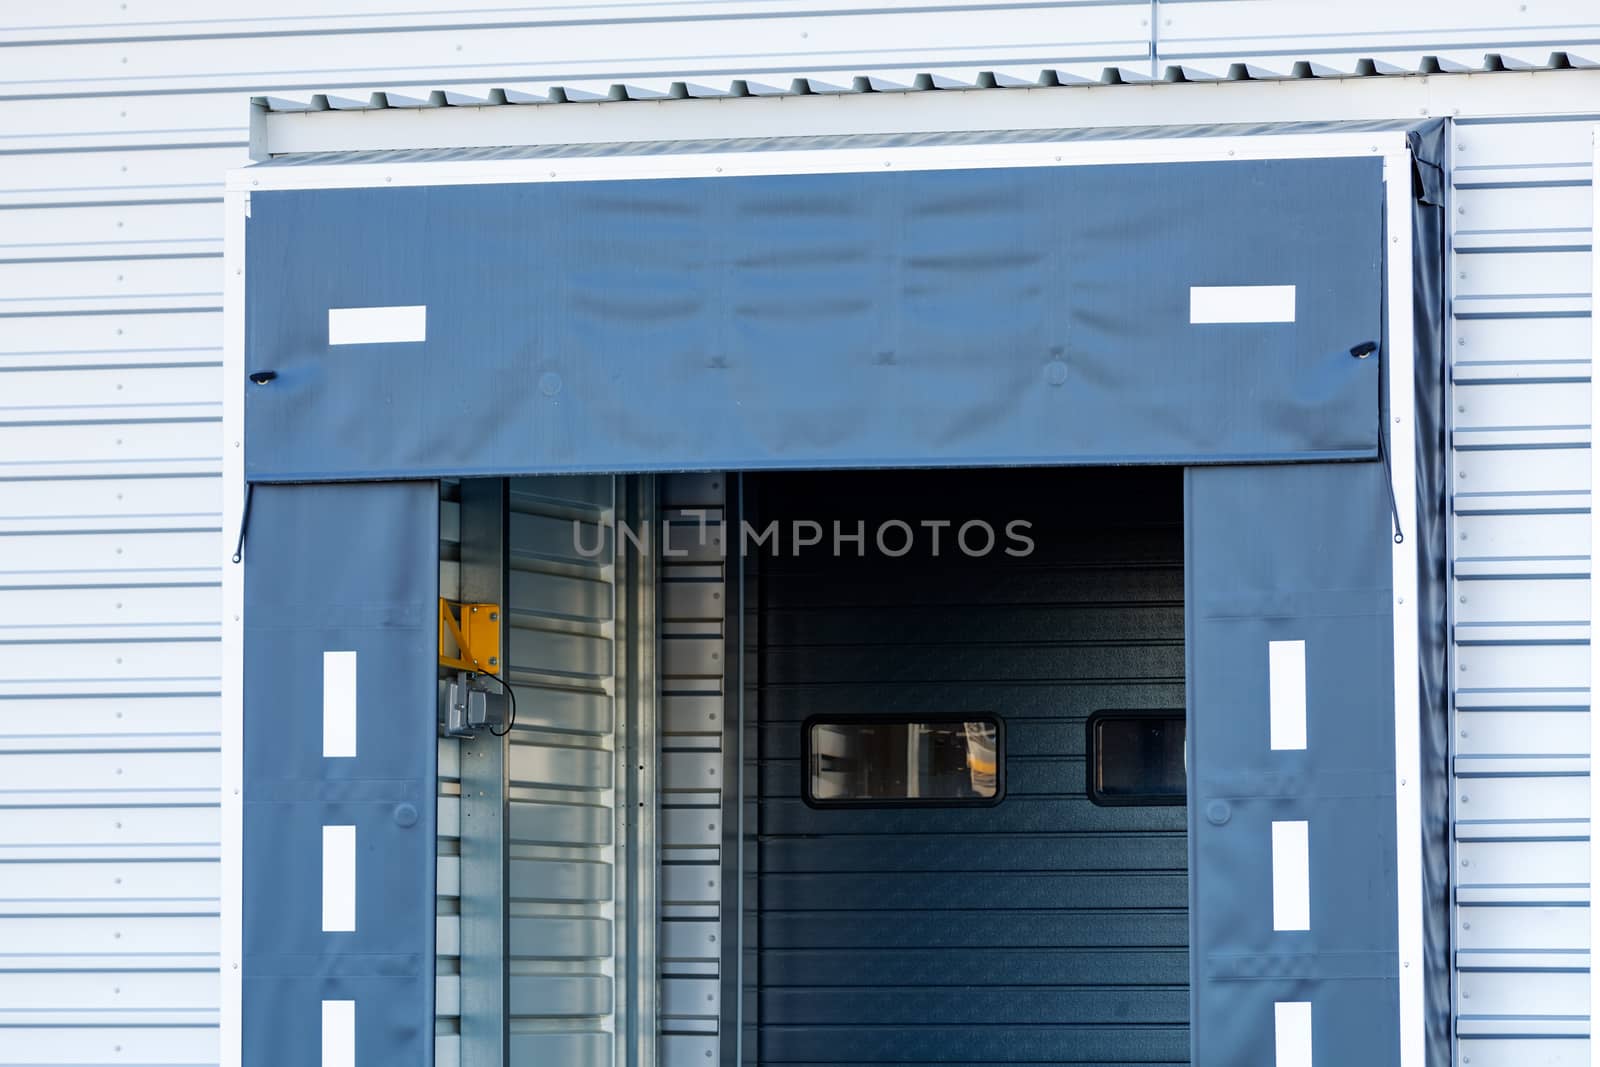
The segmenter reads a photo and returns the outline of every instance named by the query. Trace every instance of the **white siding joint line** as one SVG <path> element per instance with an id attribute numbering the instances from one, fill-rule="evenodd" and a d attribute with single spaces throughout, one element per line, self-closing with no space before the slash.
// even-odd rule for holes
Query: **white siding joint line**
<path id="1" fill-rule="evenodd" d="M 347 308 L 331 308 L 328 312 L 328 343 L 335 346 L 342 345 L 421 342 L 426 340 L 426 305 L 421 305 Z"/>
<path id="2" fill-rule="evenodd" d="M 1194 286 L 1190 288 L 1190 324 L 1255 324 L 1294 323 L 1296 318 L 1295 285 L 1260 286 Z"/>
<path id="3" fill-rule="evenodd" d="M 1274 931 L 1306 931 L 1310 929 L 1308 823 L 1304 821 L 1273 821 L 1271 827 Z"/>
<path id="4" fill-rule="evenodd" d="M 1272 750 L 1304 750 L 1307 746 L 1307 695 L 1304 640 L 1277 640 L 1269 642 L 1269 680 L 1270 746 Z"/>
<path id="5" fill-rule="evenodd" d="M 1306 1001 L 1275 1001 L 1275 1067 L 1313 1067 L 1312 1038 L 1312 1004 Z"/>
<path id="6" fill-rule="evenodd" d="M 324 651 L 323 659 L 323 757 L 328 758 L 353 758 L 357 756 L 357 653 L 353 651 Z"/>
<path id="7" fill-rule="evenodd" d="M 355 1000 L 322 1000 L 321 1005 L 321 1067 L 355 1067 Z"/>
<path id="8" fill-rule="evenodd" d="M 325 825 L 322 829 L 322 931 L 327 932 L 355 932 L 356 926 L 356 827 L 352 825 Z"/>

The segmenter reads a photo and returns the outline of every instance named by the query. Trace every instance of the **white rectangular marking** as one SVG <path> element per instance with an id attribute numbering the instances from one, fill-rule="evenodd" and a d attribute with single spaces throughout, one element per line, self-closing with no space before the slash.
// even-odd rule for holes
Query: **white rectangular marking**
<path id="1" fill-rule="evenodd" d="M 356 928 L 356 827 L 352 825 L 325 825 L 323 829 L 322 852 L 322 928 L 324 932 L 353 932 Z"/>
<path id="2" fill-rule="evenodd" d="M 324 651 L 323 656 L 323 754 L 325 758 L 352 758 L 357 756 L 357 653 L 353 651 Z"/>
<path id="3" fill-rule="evenodd" d="M 355 1067 L 355 1002 L 351 1000 L 322 1000 L 321 1005 L 321 1067 Z"/>
<path id="4" fill-rule="evenodd" d="M 1308 823 L 1304 821 L 1273 821 L 1272 829 L 1273 922 L 1275 931 L 1302 931 L 1310 929 Z"/>
<path id="5" fill-rule="evenodd" d="M 1190 288 L 1190 324 L 1204 324 L 1294 323 L 1296 314 L 1295 285 L 1279 285 L 1275 286 L 1194 286 Z"/>
<path id="6" fill-rule="evenodd" d="M 1304 750 L 1307 746 L 1306 708 L 1307 700 L 1304 639 L 1269 641 L 1269 680 L 1270 746 L 1272 750 Z"/>
<path id="7" fill-rule="evenodd" d="M 328 309 L 328 336 L 330 345 L 420 342 L 426 340 L 426 305 Z"/>
<path id="8" fill-rule="evenodd" d="M 1312 1021 L 1311 1002 L 1275 1002 L 1275 1067 L 1313 1067 L 1312 1040 Z"/>

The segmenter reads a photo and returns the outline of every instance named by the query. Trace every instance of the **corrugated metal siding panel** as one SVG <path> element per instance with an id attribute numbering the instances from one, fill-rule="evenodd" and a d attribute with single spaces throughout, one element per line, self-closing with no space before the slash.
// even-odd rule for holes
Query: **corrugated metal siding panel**
<path id="1" fill-rule="evenodd" d="M 188 133 L 183 97 L 168 98 L 165 128 L 141 136 L 109 97 L 92 105 L 104 122 L 70 122 L 45 136 L 14 82 L 0 91 L 0 523 L 0 865 L 6 873 L 0 912 L 0 1063 L 217 1063 L 221 559 L 221 174 L 247 158 L 240 97 L 233 98 L 227 132 Z M 40 14 L 12 8 L 0 18 L 5 43 L 19 36 L 13 20 Z M 103 152 L 28 152 L 29 143 L 75 148 L 100 143 Z M 45 111 L 85 104 L 39 100 Z M 203 148 L 174 147 L 192 139 L 222 143 Z M 66 95 L 70 89 L 37 84 L 33 91 Z M 7 47 L 5 67 L 27 50 Z"/>
<path id="2" fill-rule="evenodd" d="M 813 550 L 760 560 L 759 959 L 755 981 L 761 1063 L 1188 1063 L 1187 822 L 1183 806 L 1099 807 L 1086 798 L 1085 721 L 1101 709 L 1183 709 L 1185 701 L 1182 500 L 1178 471 L 1142 469 L 783 475 L 759 479 L 758 527 L 802 519 L 871 532 L 888 519 L 988 520 L 997 532 L 1024 518 L 1038 549 L 1026 557 L 967 558 L 947 540 L 935 559 L 924 529 L 917 551 L 898 560 Z M 994 807 L 818 810 L 802 800 L 802 722 L 811 715 L 954 713 L 991 713 L 1004 722 L 1005 798 Z"/>
<path id="3" fill-rule="evenodd" d="M 823 87 L 871 74 L 908 84 L 926 70 L 1020 69 L 1030 81 L 1047 67 L 1070 79 L 1098 80 L 1107 67 L 1149 69 L 1150 59 L 1149 7 L 1133 0 L 1042 7 L 1032 3 L 860 2 L 814 7 L 758 1 L 723 4 L 662 0 L 584 13 L 581 8 L 551 6 L 461 14 L 438 6 L 387 17 L 350 3 L 329 11 L 206 24 L 189 14 L 176 24 L 118 14 L 106 23 L 53 27 L 48 36 L 26 26 L 0 32 L 29 46 L 8 50 L 6 96 L 29 99 L 28 113 L 16 117 L 12 137 L 19 148 L 59 147 L 85 137 L 90 144 L 119 144 L 118 130 L 150 143 L 212 143 L 242 140 L 240 93 L 291 96 L 324 92 L 333 106 L 368 106 L 374 92 L 425 103 L 436 89 L 460 102 L 485 102 L 500 84 L 516 85 L 540 100 L 557 85 L 571 98 L 606 98 L 620 81 L 644 95 L 670 93 L 675 83 L 726 85 L 735 78 L 787 92 L 794 78 L 813 77 Z"/>
<path id="4" fill-rule="evenodd" d="M 169 300 L 141 269 L 154 262 L 181 272 L 203 260 L 154 260 L 153 253 L 211 254 L 220 243 L 220 206 L 200 223 L 178 223 L 164 206 L 125 203 L 195 195 L 160 189 L 193 159 L 143 167 L 158 156 L 119 154 L 73 166 L 72 156 L 6 156 L 0 172 L 0 784 L 0 1063 L 217 1062 L 221 560 L 220 320 L 215 297 Z M 0 127 L 8 134 L 21 108 L 0 104 Z M 204 176 L 205 198 L 217 203 L 217 170 Z M 149 312 L 175 303 L 207 310 Z M 193 288 L 221 291 L 208 277 Z"/>
<path id="5" fill-rule="evenodd" d="M 615 1034 L 616 879 L 619 766 L 615 740 L 616 656 L 616 563 L 610 550 L 588 558 L 578 552 L 573 523 L 582 524 L 582 545 L 614 547 L 617 481 L 608 475 L 513 479 L 510 490 L 508 679 L 516 689 L 518 712 L 508 751 L 508 1020 L 511 1062 L 610 1064 Z"/>
<path id="6" fill-rule="evenodd" d="M 1565 53 L 1573 66 L 1600 63 L 1597 10 L 1588 0 L 1554 0 L 1542 3 L 1508 3 L 1497 0 L 1414 0 L 1401 4 L 1364 0 L 1328 5 L 1251 0 L 1200 0 L 1159 4 L 1157 47 L 1163 68 L 1176 67 L 1197 77 L 1226 76 L 1235 64 L 1260 72 L 1291 72 L 1298 62 L 1316 73 L 1447 71 L 1467 69 L 1515 69 L 1549 64 L 1553 52 Z"/>
<path id="7" fill-rule="evenodd" d="M 841 4 L 822 13 L 804 8 L 744 3 L 725 8 L 665 1 L 608 11 L 603 60 L 588 51 L 600 20 L 562 18 L 546 27 L 534 56 L 561 55 L 557 64 L 538 58 L 511 80 L 484 81 L 480 69 L 449 68 L 423 86 L 402 84 L 404 70 L 389 81 L 351 81 L 343 68 L 314 85 L 328 92 L 295 91 L 261 98 L 270 111 L 355 110 L 759 95 L 763 96 L 1106 83 L 1336 77 L 1600 67 L 1600 18 L 1585 0 L 1514 6 L 1493 0 L 1388 4 L 1378 0 L 1324 7 L 1267 0 L 1176 0 L 1147 6 L 1138 0 L 1030 5 L 1000 3 L 961 5 L 952 0 Z M 720 51 L 676 52 L 684 39 L 718 41 Z"/>
<path id="8" fill-rule="evenodd" d="M 681 546 L 689 555 L 676 558 L 659 557 L 660 709 L 659 839 L 661 868 L 659 959 L 660 963 L 659 1058 L 663 1067 L 705 1067 L 705 1050 L 717 1040 L 721 1004 L 719 927 L 721 895 L 723 697 L 726 590 L 725 562 L 720 554 L 726 483 L 723 474 L 666 476 L 657 483 L 662 520 L 672 524 L 674 552 Z M 700 538 L 701 512 L 705 521 L 705 539 Z"/>
<path id="9" fill-rule="evenodd" d="M 1591 157 L 1593 122 L 1462 123 L 1455 127 L 1452 225 L 1453 342 L 1454 770 L 1458 1061 L 1476 1067 L 1589 1061 L 1589 784 L 1590 372 Z"/>

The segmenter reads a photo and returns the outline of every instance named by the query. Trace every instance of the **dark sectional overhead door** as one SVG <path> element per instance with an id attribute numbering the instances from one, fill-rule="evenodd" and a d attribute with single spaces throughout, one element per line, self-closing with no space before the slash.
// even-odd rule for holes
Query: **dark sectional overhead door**
<path id="1" fill-rule="evenodd" d="M 878 519 L 1031 519 L 1034 555 L 967 558 L 947 538 L 937 559 L 923 546 L 901 559 L 832 557 L 832 549 L 764 561 L 754 579 L 759 635 L 759 784 L 757 1048 L 747 1048 L 746 1062 L 824 1064 L 1187 1063 L 1189 1046 L 1184 807 L 1096 807 L 1085 796 L 1084 737 L 1087 716 L 1102 709 L 1183 708 L 1184 688 L 1180 471 L 1049 471 L 782 475 L 750 480 L 762 519 L 866 520 L 869 542 Z M 802 797 L 802 724 L 816 715 L 835 720 L 932 714 L 996 717 L 1003 724 L 1004 799 L 991 806 L 811 807 Z"/>

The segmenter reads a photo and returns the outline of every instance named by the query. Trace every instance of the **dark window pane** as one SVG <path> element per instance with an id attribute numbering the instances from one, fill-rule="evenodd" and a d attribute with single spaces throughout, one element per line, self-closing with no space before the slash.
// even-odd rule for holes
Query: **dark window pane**
<path id="1" fill-rule="evenodd" d="M 1181 714 L 1098 714 L 1090 721 L 1091 798 L 1098 803 L 1183 803 L 1186 794 L 1185 721 Z"/>
<path id="2" fill-rule="evenodd" d="M 993 719 L 903 720 L 875 720 L 811 722 L 807 738 L 808 796 L 815 803 L 885 802 L 892 803 L 987 801 L 999 796 L 1001 758 L 998 723 Z"/>

